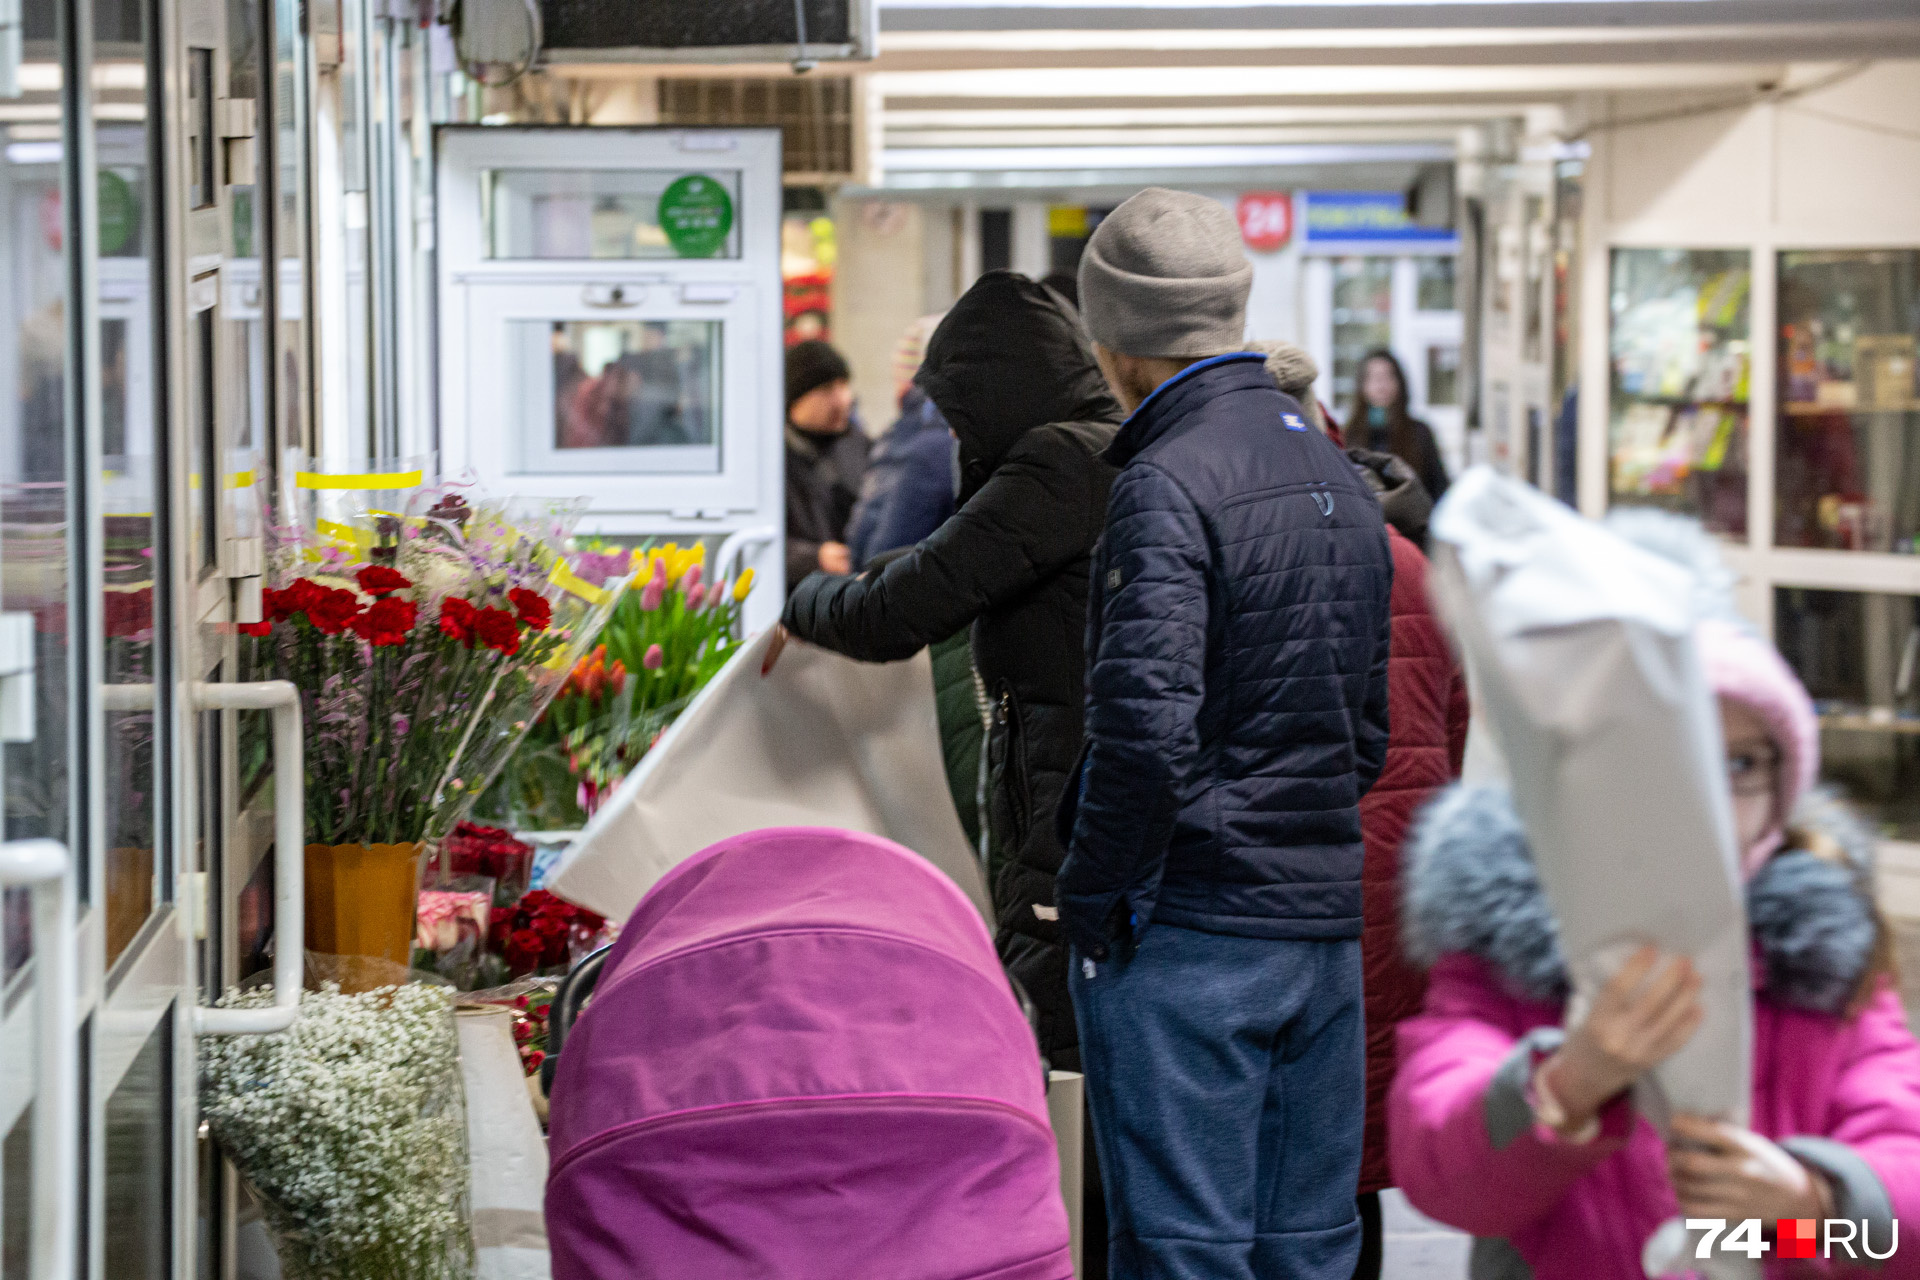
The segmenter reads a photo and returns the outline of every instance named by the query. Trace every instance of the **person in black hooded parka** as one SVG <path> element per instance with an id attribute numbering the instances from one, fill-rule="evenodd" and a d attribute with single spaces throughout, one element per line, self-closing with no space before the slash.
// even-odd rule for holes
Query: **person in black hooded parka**
<path id="1" fill-rule="evenodd" d="M 1064 857 L 1053 819 L 1066 779 L 1079 753 L 1083 725 L 1085 612 L 1091 551 L 1102 530 L 1114 468 L 1101 459 L 1122 415 L 1068 305 L 1045 287 L 1011 271 L 984 274 L 937 326 L 915 381 L 945 417 L 961 447 L 960 508 L 930 536 L 874 574 L 856 577 L 816 573 L 803 580 L 787 602 L 783 623 L 794 636 L 863 661 L 896 661 L 971 624 L 974 661 L 991 703 L 988 816 L 1001 860 L 993 888 L 1001 957 L 1039 1007 L 1041 1048 L 1055 1068 L 1079 1069 L 1077 1035 L 1066 983 L 1066 955 L 1054 908 L 1053 879 Z"/>

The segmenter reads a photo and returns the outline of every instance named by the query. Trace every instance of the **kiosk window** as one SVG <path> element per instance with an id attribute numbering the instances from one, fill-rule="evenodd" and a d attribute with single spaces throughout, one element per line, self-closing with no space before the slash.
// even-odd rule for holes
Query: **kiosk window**
<path id="1" fill-rule="evenodd" d="M 647 451 L 613 467 L 638 471 L 718 471 L 722 322 L 686 320 L 559 321 L 525 320 L 509 322 L 524 384 L 535 392 L 529 407 L 536 437 L 527 440 L 526 459 L 536 470 L 602 468 L 603 459 L 586 459 L 582 451 Z"/>
<path id="2" fill-rule="evenodd" d="M 499 169 L 485 172 L 484 181 L 487 256 L 491 259 L 564 259 L 613 260 L 741 257 L 738 223 L 740 174 L 736 171 Z M 662 226 L 662 205 L 672 187 L 673 199 L 666 202 L 681 218 L 677 226 Z"/>

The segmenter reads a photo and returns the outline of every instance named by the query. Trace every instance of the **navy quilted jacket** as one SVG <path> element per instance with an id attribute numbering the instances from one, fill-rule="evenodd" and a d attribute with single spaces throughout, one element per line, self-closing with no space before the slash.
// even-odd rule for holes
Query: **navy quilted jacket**
<path id="1" fill-rule="evenodd" d="M 1055 899 L 1072 942 L 1096 960 L 1130 919 L 1137 928 L 1156 921 L 1217 933 L 1288 939 L 1350 938 L 1361 934 L 1363 847 L 1358 802 L 1382 771 L 1388 739 L 1388 662 L 1392 563 L 1380 506 L 1340 449 L 1301 421 L 1299 405 L 1276 388 L 1257 354 L 1236 354 L 1199 362 L 1157 389 L 1123 426 L 1107 456 L 1124 468 L 1113 487 L 1089 599 L 1087 737 L 1075 810 L 1061 817 L 1072 838 Z"/>

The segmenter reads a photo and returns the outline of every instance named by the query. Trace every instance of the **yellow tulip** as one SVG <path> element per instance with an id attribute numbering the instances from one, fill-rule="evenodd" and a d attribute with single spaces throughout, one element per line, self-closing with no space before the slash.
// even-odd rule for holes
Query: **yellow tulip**
<path id="1" fill-rule="evenodd" d="M 754 569 L 750 567 L 743 570 L 732 591 L 733 598 L 736 603 L 744 601 L 752 586 L 755 574 Z"/>

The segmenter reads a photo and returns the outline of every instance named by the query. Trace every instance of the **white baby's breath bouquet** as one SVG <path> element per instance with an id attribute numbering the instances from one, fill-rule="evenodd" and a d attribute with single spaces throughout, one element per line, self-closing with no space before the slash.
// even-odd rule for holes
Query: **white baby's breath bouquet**
<path id="1" fill-rule="evenodd" d="M 300 1015 L 289 1030 L 274 1035 L 214 1036 L 200 1040 L 202 1109 L 215 1137 L 262 1198 L 288 1280 L 467 1280 L 473 1270 L 465 1121 L 451 991 L 417 983 L 346 995 L 329 983 L 302 996 Z M 229 991 L 220 1006 L 244 1008 L 271 1005 L 272 988 Z"/>

